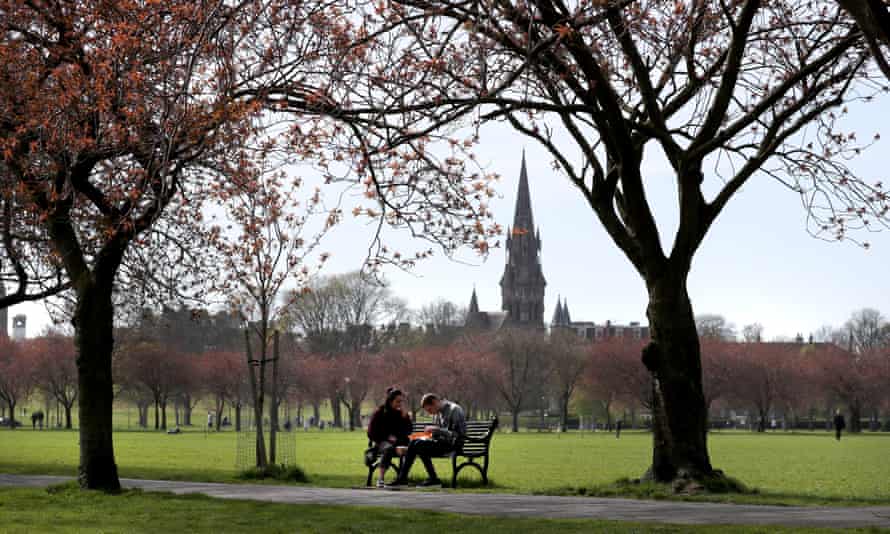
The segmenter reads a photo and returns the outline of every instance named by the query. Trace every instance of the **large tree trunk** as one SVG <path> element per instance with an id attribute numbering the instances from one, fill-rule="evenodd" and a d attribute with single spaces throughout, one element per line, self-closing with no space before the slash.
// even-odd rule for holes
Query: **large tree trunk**
<path id="1" fill-rule="evenodd" d="M 511 430 L 515 433 L 519 431 L 519 409 L 511 409 L 511 420 L 512 418 L 511 426 Z"/>
<path id="2" fill-rule="evenodd" d="M 166 410 L 167 404 L 166 398 L 163 398 L 160 404 L 161 408 L 161 430 L 167 430 L 167 414 Z"/>
<path id="3" fill-rule="evenodd" d="M 666 273 L 657 280 L 648 282 L 649 302 L 647 313 L 650 325 L 651 341 L 643 351 L 642 361 L 653 376 L 653 462 L 645 478 L 668 483 L 676 478 L 699 478 L 713 474 L 706 443 L 707 433 L 707 410 L 703 392 L 700 347 L 693 311 L 686 287 L 685 274 L 672 276 Z"/>
<path id="4" fill-rule="evenodd" d="M 73 321 L 75 330 L 79 392 L 78 398 L 80 450 L 79 482 L 82 488 L 109 491 L 120 491 L 120 484 L 114 457 L 112 433 L 113 386 L 112 368 L 113 328 L 112 279 L 98 281 L 103 287 L 88 286 L 79 290 Z"/>
<path id="5" fill-rule="evenodd" d="M 154 405 L 154 426 L 155 430 L 160 430 L 160 417 L 159 400 L 155 398 Z"/>

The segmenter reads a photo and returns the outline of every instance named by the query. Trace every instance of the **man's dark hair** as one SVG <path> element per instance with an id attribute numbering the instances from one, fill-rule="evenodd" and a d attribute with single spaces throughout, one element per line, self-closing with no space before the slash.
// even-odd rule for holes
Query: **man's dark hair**
<path id="1" fill-rule="evenodd" d="M 440 398 L 436 395 L 431 393 L 427 393 L 422 397 L 421 402 L 421 406 L 424 407 L 428 406 Z"/>

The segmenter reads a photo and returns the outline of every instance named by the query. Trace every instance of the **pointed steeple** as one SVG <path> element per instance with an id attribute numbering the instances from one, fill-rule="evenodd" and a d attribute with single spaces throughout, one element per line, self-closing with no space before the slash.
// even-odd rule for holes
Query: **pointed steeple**
<path id="1" fill-rule="evenodd" d="M 468 313 L 479 313 L 479 308 L 478 301 L 476 291 L 474 286 L 469 307 Z"/>
<path id="2" fill-rule="evenodd" d="M 571 323 L 571 320 L 569 312 L 567 305 L 567 298 L 563 300 L 563 310 L 562 312 L 564 320 L 567 325 Z"/>
<path id="3" fill-rule="evenodd" d="M 535 230 L 531 206 L 530 196 L 525 156 L 525 152 L 523 149 L 521 164 L 520 177 L 514 216 L 513 228 L 513 232 L 533 233 Z"/>
<path id="4" fill-rule="evenodd" d="M 562 315 L 562 309 L 560 303 L 560 298 L 558 295 L 557 304 L 553 316 L 551 323 L 551 326 L 557 326 L 561 325 Z"/>

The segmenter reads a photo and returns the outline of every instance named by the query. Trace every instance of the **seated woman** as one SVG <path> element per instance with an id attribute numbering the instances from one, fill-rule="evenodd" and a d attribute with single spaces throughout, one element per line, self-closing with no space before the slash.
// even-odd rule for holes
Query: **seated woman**
<path id="1" fill-rule="evenodd" d="M 391 387 L 386 390 L 387 395 L 384 404 L 377 408 L 371 418 L 367 431 L 369 439 L 374 443 L 380 453 L 379 472 L 377 487 L 382 489 L 385 485 L 384 478 L 386 471 L 390 466 L 393 456 L 402 454 L 403 449 L 398 448 L 409 445 L 408 437 L 412 430 L 411 419 L 403 409 L 404 396 L 401 390 Z"/>

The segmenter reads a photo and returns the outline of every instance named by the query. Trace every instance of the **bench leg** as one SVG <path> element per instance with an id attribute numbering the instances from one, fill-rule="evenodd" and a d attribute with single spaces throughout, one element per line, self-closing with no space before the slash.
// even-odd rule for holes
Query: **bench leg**
<path id="1" fill-rule="evenodd" d="M 459 471 L 457 464 L 457 456 L 452 454 L 452 479 L 451 486 L 454 490 L 457 486 L 457 478 Z"/>
<path id="2" fill-rule="evenodd" d="M 483 467 L 481 471 L 483 483 L 484 485 L 488 485 L 488 478 L 487 474 L 489 465 L 489 456 L 487 453 L 484 457 Z"/>

